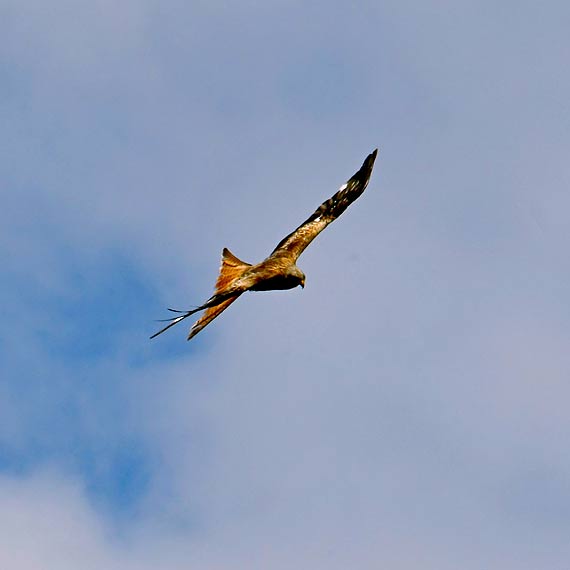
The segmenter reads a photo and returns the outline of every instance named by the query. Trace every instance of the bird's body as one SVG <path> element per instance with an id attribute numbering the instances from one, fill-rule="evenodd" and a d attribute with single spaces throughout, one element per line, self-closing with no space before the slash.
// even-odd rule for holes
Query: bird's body
<path id="1" fill-rule="evenodd" d="M 364 192 L 370 178 L 377 153 L 377 149 L 367 157 L 359 171 L 332 197 L 326 201 L 302 224 L 282 240 L 268 257 L 260 263 L 252 265 L 242 261 L 225 248 L 222 253 L 222 261 L 218 278 L 216 282 L 214 295 L 200 306 L 189 311 L 169 310 L 182 314 L 171 319 L 169 324 L 151 337 L 155 337 L 193 314 L 203 310 L 205 312 L 192 327 L 188 336 L 188 341 L 199 332 L 242 294 L 247 291 L 287 290 L 299 286 L 304 287 L 305 275 L 296 265 L 297 259 L 314 238 L 330 223 L 343 213 L 346 208 Z"/>

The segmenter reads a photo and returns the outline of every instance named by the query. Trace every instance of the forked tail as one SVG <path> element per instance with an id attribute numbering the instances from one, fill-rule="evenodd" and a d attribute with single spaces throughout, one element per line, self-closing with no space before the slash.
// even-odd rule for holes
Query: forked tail
<path id="1" fill-rule="evenodd" d="M 192 327 L 189 333 L 187 340 L 191 339 L 229 306 L 234 301 L 240 296 L 243 291 L 237 292 L 230 291 L 232 285 L 251 265 L 242 261 L 235 256 L 225 247 L 222 253 L 222 260 L 219 274 L 216 282 L 214 295 L 200 307 L 187 311 L 180 311 L 173 309 L 168 309 L 173 312 L 181 313 L 179 316 L 168 319 L 169 324 L 149 338 L 154 338 L 185 319 L 195 313 L 205 309 L 205 312 Z"/>

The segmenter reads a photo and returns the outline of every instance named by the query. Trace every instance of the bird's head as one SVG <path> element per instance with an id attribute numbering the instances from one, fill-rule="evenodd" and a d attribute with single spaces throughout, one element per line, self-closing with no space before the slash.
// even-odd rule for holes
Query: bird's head
<path id="1" fill-rule="evenodd" d="M 288 268 L 288 274 L 297 281 L 297 285 L 300 285 L 303 289 L 305 285 L 305 275 L 297 266 L 293 265 Z"/>

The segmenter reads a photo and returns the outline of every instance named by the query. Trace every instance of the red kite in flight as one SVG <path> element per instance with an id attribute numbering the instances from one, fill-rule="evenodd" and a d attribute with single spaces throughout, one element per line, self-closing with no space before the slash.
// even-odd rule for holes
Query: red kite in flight
<path id="1" fill-rule="evenodd" d="M 377 148 L 365 160 L 359 171 L 342 186 L 336 194 L 326 201 L 304 222 L 296 229 L 282 240 L 265 260 L 255 265 L 241 261 L 226 248 L 223 249 L 221 266 L 214 293 L 205 303 L 194 309 L 187 311 L 168 310 L 181 315 L 166 320 L 172 322 L 149 338 L 153 338 L 195 313 L 205 310 L 203 314 L 191 328 L 187 340 L 192 338 L 221 313 L 243 293 L 247 291 L 260 291 L 292 289 L 299 285 L 304 288 L 305 275 L 296 265 L 297 259 L 316 236 L 345 211 L 347 207 L 363 193 L 369 181 L 377 154 Z"/>

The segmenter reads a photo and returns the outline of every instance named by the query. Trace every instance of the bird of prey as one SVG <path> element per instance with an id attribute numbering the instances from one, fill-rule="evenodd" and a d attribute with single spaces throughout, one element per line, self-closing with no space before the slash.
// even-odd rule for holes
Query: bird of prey
<path id="1" fill-rule="evenodd" d="M 365 160 L 361 167 L 331 198 L 326 201 L 303 223 L 280 242 L 266 259 L 255 265 L 244 262 L 231 253 L 227 248 L 223 249 L 220 271 L 215 286 L 215 292 L 205 303 L 189 311 L 169 310 L 180 315 L 166 320 L 169 324 L 150 337 L 152 339 L 188 317 L 200 311 L 205 311 L 190 329 L 187 340 L 191 339 L 246 291 L 288 290 L 300 286 L 304 289 L 305 275 L 296 265 L 297 259 L 316 236 L 345 211 L 347 207 L 363 193 L 368 184 L 377 154 L 377 148 Z"/>

